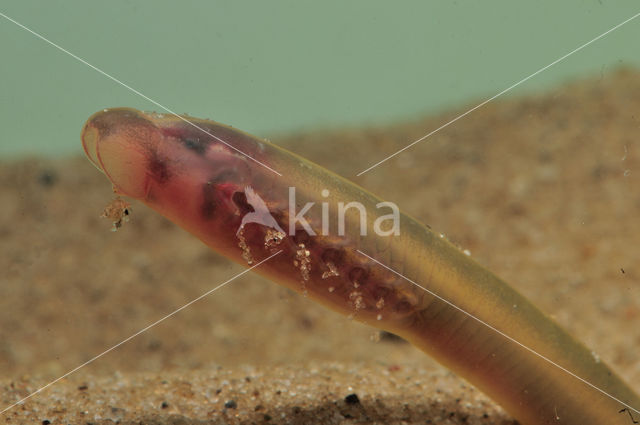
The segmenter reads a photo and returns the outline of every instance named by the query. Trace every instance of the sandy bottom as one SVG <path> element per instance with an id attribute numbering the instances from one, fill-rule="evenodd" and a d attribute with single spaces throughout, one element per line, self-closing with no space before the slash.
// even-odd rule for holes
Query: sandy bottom
<path id="1" fill-rule="evenodd" d="M 562 87 L 544 94 L 492 103 L 361 177 L 357 173 L 467 109 L 396 126 L 321 132 L 274 138 L 279 144 L 355 181 L 440 232 L 521 291 L 585 343 L 640 392 L 640 295 L 638 257 L 640 232 L 640 73 L 623 71 Z M 513 424 L 513 420 L 489 399 L 407 343 L 336 314 L 255 275 L 249 273 L 120 346 L 0 415 L 0 423 L 75 424 L 367 424 Z M 62 160 L 34 159 L 0 164 L 0 409 L 9 406 L 243 270 L 212 252 L 194 238 L 136 202 L 131 221 L 115 234 L 99 214 L 112 197 L 109 182 L 82 157 Z"/>

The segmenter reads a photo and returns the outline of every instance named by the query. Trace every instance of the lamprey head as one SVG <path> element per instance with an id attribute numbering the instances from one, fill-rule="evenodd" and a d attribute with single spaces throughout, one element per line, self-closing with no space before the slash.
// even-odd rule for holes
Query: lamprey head
<path id="1" fill-rule="evenodd" d="M 163 168 L 161 161 L 154 162 L 158 157 L 162 144 L 162 133 L 150 118 L 137 110 L 126 108 L 115 108 L 100 111 L 91 116 L 83 127 L 81 137 L 84 150 L 91 162 L 109 178 L 113 185 L 115 192 L 135 198 L 144 198 L 148 188 L 150 172 L 162 180 Z"/>

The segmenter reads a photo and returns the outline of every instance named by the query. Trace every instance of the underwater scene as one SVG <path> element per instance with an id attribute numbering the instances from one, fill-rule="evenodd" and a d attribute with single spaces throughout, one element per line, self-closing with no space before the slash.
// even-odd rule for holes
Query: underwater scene
<path id="1" fill-rule="evenodd" d="M 48 3 L 10 0 L 0 5 L 1 89 L 0 208 L 0 424 L 624 424 L 640 422 L 640 64 L 640 10 L 635 2 L 541 2 L 524 5 L 505 1 L 444 3 L 363 1 L 175 2 L 126 1 Z"/>

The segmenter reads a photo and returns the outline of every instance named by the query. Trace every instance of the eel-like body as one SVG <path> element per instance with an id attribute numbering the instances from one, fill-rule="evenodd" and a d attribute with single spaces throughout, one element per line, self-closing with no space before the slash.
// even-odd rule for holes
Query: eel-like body
<path id="1" fill-rule="evenodd" d="M 82 131 L 82 143 L 88 158 L 110 179 L 116 192 L 141 201 L 193 234 L 216 251 L 243 265 L 255 264 L 277 253 L 254 270 L 278 283 L 306 295 L 332 309 L 373 326 L 398 334 L 489 395 L 523 424 L 627 425 L 632 423 L 628 413 L 640 408 L 640 398 L 606 365 L 515 290 L 437 234 L 410 217 L 398 212 L 396 223 L 381 200 L 365 190 L 327 170 L 277 146 L 227 126 L 209 120 L 141 112 L 127 107 L 100 111 L 89 118 Z M 365 214 L 356 208 L 347 208 L 343 227 L 339 233 L 340 205 L 352 202 L 363 206 Z M 398 232 L 388 230 L 395 222 Z"/>

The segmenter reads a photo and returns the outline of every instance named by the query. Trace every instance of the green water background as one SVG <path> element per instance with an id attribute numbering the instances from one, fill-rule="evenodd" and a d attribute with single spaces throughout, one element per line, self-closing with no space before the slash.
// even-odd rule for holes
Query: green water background
<path id="1" fill-rule="evenodd" d="M 4 0 L 0 4 L 0 11 L 175 112 L 214 119 L 263 137 L 293 131 L 346 126 L 379 125 L 412 119 L 449 108 L 482 102 L 640 11 L 637 1 L 468 1 L 446 2 L 369 0 L 365 1 L 129 1 L 125 0 L 56 2 Z M 94 112 L 105 107 L 128 106 L 146 110 L 162 109 L 58 50 L 0 16 L 0 159 L 36 154 L 54 156 L 80 153 L 79 134 L 83 122 Z M 604 75 L 621 66 L 640 66 L 640 17 L 510 91 L 508 97 L 543 91 L 575 79 Z"/>

